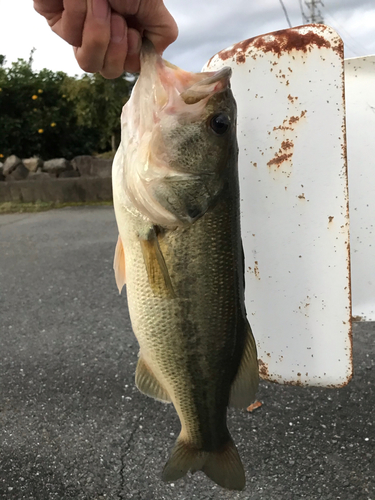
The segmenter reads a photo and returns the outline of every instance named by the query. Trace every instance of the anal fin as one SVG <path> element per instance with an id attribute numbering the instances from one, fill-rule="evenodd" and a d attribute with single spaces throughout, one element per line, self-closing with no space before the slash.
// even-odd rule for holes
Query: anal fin
<path id="1" fill-rule="evenodd" d="M 259 382 L 259 371 L 257 359 L 257 351 L 255 341 L 249 324 L 246 321 L 247 328 L 245 340 L 241 362 L 231 388 L 229 403 L 229 406 L 237 408 L 246 408 L 254 401 Z"/>
<path id="2" fill-rule="evenodd" d="M 122 242 L 120 235 L 119 234 L 118 239 L 116 246 L 113 266 L 115 274 L 115 278 L 118 289 L 120 294 L 122 289 L 126 282 L 126 273 L 125 258 L 125 254 Z"/>
<path id="3" fill-rule="evenodd" d="M 159 244 L 158 238 L 154 229 L 151 229 L 148 233 L 146 238 L 139 236 L 140 243 L 150 285 L 155 295 L 159 297 L 170 298 L 176 298 L 170 276 L 161 250 Z"/>
<path id="4" fill-rule="evenodd" d="M 171 402 L 169 395 L 156 378 L 147 365 L 142 357 L 140 355 L 136 369 L 135 380 L 136 385 L 141 392 L 146 395 L 158 400 L 166 402 Z"/>

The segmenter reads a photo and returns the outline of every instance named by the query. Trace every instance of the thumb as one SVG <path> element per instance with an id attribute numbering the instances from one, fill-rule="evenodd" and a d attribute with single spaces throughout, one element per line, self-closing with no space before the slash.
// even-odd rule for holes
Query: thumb
<path id="1" fill-rule="evenodd" d="M 149 39 L 153 44 L 157 52 L 162 53 L 171 43 L 175 41 L 178 35 L 178 28 L 174 19 L 161 0 L 156 2 L 146 2 L 140 5 L 140 8 L 137 15 L 138 22 L 140 22 L 144 29 L 143 35 Z M 151 4 L 147 8 L 147 3 Z"/>
<path id="2" fill-rule="evenodd" d="M 157 51 L 161 53 L 173 42 L 175 41 L 178 35 L 178 29 L 175 20 L 165 6 L 162 0 L 109 0 L 113 10 L 125 17 L 129 26 L 137 29 L 142 35 L 147 37 L 154 45 Z"/>

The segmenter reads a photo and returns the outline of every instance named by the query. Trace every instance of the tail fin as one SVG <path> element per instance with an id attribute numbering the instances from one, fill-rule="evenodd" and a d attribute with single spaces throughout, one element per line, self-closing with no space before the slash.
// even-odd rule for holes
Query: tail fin
<path id="1" fill-rule="evenodd" d="M 179 437 L 168 461 L 163 470 L 162 478 L 164 482 L 174 481 L 184 476 L 190 469 L 193 473 L 199 470 L 201 470 L 211 479 L 220 486 L 232 490 L 243 490 L 245 486 L 245 476 L 243 467 L 236 447 L 231 439 L 219 451 L 213 452 L 205 452 L 194 447 L 190 444 L 184 441 Z"/>

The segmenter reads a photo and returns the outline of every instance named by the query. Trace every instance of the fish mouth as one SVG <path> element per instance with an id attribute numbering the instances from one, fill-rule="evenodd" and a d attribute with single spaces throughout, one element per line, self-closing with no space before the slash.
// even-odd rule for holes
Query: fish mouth
<path id="1" fill-rule="evenodd" d="M 183 70 L 163 60 L 149 40 L 144 38 L 140 54 L 141 68 L 139 77 L 132 91 L 131 97 L 124 107 L 121 118 L 122 142 L 127 147 L 123 153 L 125 160 L 119 177 L 123 187 L 125 205 L 129 204 L 134 207 L 145 217 L 157 225 L 172 229 L 193 222 L 207 209 L 204 199 L 200 205 L 194 206 L 192 212 L 185 215 L 180 198 L 176 198 L 174 186 L 179 182 L 180 189 L 189 191 L 188 186 L 193 186 L 195 182 L 203 186 L 203 198 L 207 195 L 205 184 L 192 167 L 188 169 L 182 165 L 179 155 L 179 147 L 189 135 L 185 133 L 190 127 L 200 133 L 201 129 L 207 130 L 207 119 L 217 107 L 210 99 L 219 93 L 225 99 L 225 92 L 229 92 L 231 69 L 227 67 L 215 72 L 192 73 Z M 216 183 L 216 171 L 209 176 Z M 191 198 L 190 191 L 185 197 Z"/>
<path id="2" fill-rule="evenodd" d="M 209 98 L 215 94 L 224 91 L 230 87 L 230 79 L 232 72 L 231 67 L 226 67 L 214 72 L 210 72 L 192 73 L 184 70 L 164 60 L 156 51 L 151 41 L 144 38 L 142 44 L 140 57 L 141 61 L 141 69 L 140 78 L 152 80 L 156 101 L 162 109 L 168 106 L 174 111 L 179 104 L 192 105 L 200 103 L 204 106 Z"/>

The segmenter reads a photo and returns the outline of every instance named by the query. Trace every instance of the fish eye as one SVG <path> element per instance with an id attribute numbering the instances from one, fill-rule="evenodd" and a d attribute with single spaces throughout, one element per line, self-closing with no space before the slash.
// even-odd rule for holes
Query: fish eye
<path id="1" fill-rule="evenodd" d="M 230 120 L 228 116 L 225 114 L 222 113 L 215 115 L 211 118 L 210 123 L 210 127 L 214 132 L 215 134 L 220 136 L 225 134 L 229 128 L 230 126 Z"/>

